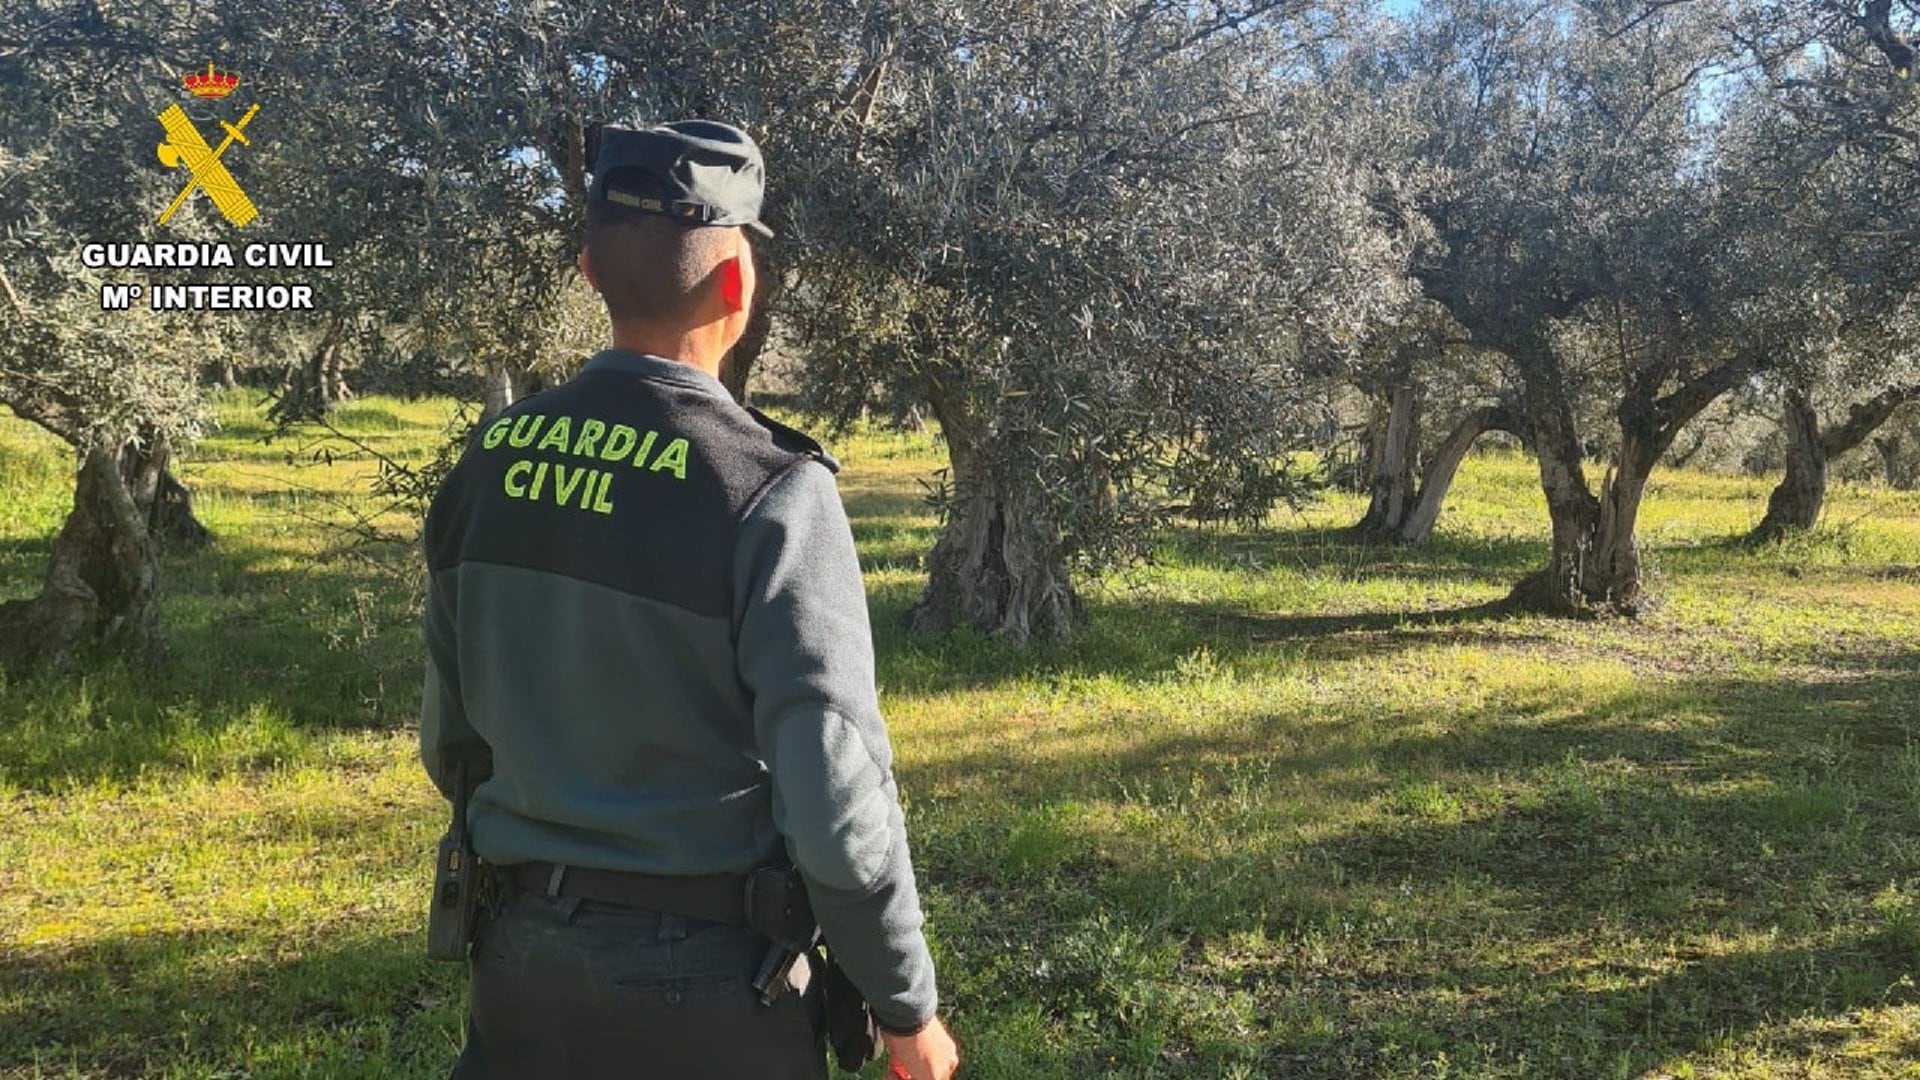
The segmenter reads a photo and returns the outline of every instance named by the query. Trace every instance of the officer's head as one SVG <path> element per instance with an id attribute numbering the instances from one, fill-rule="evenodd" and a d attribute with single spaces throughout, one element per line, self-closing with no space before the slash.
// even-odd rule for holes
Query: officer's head
<path id="1" fill-rule="evenodd" d="M 765 177 L 759 150 L 749 137 L 732 126 L 706 121 L 686 121 L 644 130 L 602 126 L 589 132 L 588 151 L 594 177 L 587 201 L 587 236 L 579 267 L 602 296 L 615 326 L 642 327 L 664 333 L 702 332 L 716 337 L 722 352 L 743 334 L 755 285 L 753 258 L 746 231 L 772 235 L 759 219 Z"/>

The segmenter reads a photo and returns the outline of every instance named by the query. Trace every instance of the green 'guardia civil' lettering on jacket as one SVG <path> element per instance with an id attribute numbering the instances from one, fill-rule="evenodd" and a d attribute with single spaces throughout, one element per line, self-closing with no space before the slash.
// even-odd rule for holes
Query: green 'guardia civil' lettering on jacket
<path id="1" fill-rule="evenodd" d="M 421 725 L 422 759 L 437 785 L 450 796 L 450 753 L 481 743 L 492 752 L 493 774 L 475 790 L 468 819 L 478 854 L 499 865 L 535 860 L 661 874 L 743 872 L 787 853 L 806 879 L 815 912 L 841 963 L 887 1027 L 912 1029 L 934 1014 L 937 996 L 884 724 L 877 703 L 865 594 L 850 529 L 831 474 L 838 466 L 813 440 L 736 405 L 717 380 L 690 366 L 622 350 L 604 350 L 563 386 L 526 398 L 480 430 L 432 502 L 424 538 L 432 576 L 426 608 L 427 677 Z"/>

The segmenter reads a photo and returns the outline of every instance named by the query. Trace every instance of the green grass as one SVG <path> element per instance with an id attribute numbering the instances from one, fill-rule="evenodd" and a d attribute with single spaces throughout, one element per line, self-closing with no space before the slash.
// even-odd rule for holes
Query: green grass
<path id="1" fill-rule="evenodd" d="M 967 634 L 917 639 L 898 630 L 935 528 L 916 483 L 940 463 L 929 440 L 870 432 L 836 444 L 873 605 L 881 683 L 947 1007 L 975 1077 L 1920 1077 L 1920 496 L 1840 486 L 1818 535 L 1754 551 L 1733 542 L 1764 509 L 1766 481 L 1659 473 L 1642 531 L 1663 603 L 1637 622 L 1568 622 L 1501 615 L 1486 606 L 1544 556 L 1544 511 L 1530 463 L 1504 454 L 1469 461 L 1434 544 L 1418 549 L 1357 549 L 1336 531 L 1359 511 L 1346 496 L 1256 530 L 1183 530 L 1162 538 L 1153 564 L 1092 587 L 1087 628 L 1073 644 L 1021 652 Z M 223 427 L 183 464 L 217 545 L 164 562 L 168 664 L 154 672 L 101 662 L 82 675 L 0 682 L 0 1076 L 443 1076 L 459 1042 L 462 973 L 422 959 L 427 857 L 445 814 L 413 761 L 420 655 L 408 551 L 353 551 L 328 527 L 361 504 L 370 462 L 311 465 L 299 443 L 268 443 L 252 401 L 222 399 Z M 30 594 L 67 498 L 67 458 L 23 423 L 0 418 L 0 598 Z M 386 450 L 425 459 L 450 407 L 374 398 L 345 418 Z"/>

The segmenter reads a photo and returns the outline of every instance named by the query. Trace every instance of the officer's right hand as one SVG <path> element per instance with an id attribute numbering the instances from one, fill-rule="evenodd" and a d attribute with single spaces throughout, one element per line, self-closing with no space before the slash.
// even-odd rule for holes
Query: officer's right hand
<path id="1" fill-rule="evenodd" d="M 948 1080 L 954 1073 L 959 1063 L 958 1048 L 940 1019 L 936 1016 L 919 1032 L 910 1036 L 895 1035 L 882 1031 L 882 1037 L 893 1066 L 892 1074 L 896 1076 L 903 1074 L 910 1080 Z"/>

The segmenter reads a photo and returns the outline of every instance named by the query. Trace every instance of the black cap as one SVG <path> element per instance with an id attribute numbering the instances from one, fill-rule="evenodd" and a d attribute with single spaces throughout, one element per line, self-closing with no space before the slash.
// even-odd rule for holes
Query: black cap
<path id="1" fill-rule="evenodd" d="M 591 126 L 587 133 L 587 150 L 594 179 L 588 199 L 678 219 L 692 225 L 741 226 L 770 238 L 772 231 L 759 220 L 764 194 L 764 162 L 758 146 L 744 131 L 722 122 L 687 120 L 639 130 L 608 124 Z"/>

